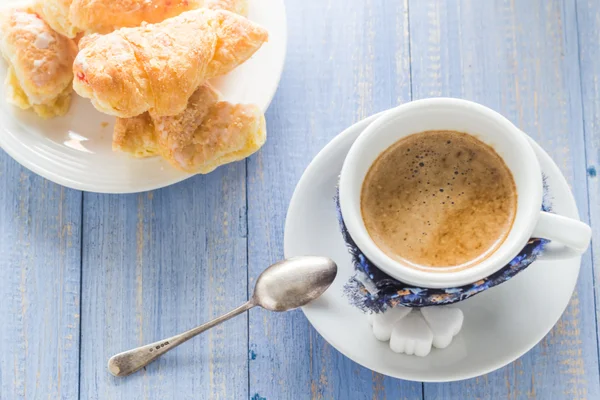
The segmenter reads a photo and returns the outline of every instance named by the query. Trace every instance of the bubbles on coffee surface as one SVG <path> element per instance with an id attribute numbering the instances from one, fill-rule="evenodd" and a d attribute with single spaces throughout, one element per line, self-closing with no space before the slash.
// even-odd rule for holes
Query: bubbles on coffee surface
<path id="1" fill-rule="evenodd" d="M 389 255 L 421 266 L 457 266 L 477 258 L 494 249 L 495 244 L 506 235 L 512 223 L 516 206 L 516 192 L 510 171 L 493 149 L 469 135 L 452 131 L 431 131 L 409 136 L 390 147 L 374 163 L 365 180 L 361 198 L 363 218 L 370 234 L 379 247 Z"/>

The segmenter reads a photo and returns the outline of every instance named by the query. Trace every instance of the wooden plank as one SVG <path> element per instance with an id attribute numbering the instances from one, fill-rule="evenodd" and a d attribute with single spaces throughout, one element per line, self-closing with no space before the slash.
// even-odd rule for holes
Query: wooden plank
<path id="1" fill-rule="evenodd" d="M 116 353 L 181 332 L 220 315 L 245 302 L 247 292 L 245 162 L 220 168 L 207 176 L 198 176 L 169 188 L 143 194 L 114 196 L 86 194 L 84 200 L 82 338 L 81 361 L 81 399 L 239 399 L 248 397 L 247 318 L 242 315 L 200 336 L 161 358 L 146 369 L 126 378 L 114 378 L 106 370 L 107 359 Z"/>
<path id="2" fill-rule="evenodd" d="M 0 399 L 34 399 L 41 398 L 60 399 L 76 399 L 78 395 L 79 351 L 81 193 L 55 185 L 21 167 L 5 153 L 0 150 Z"/>
<path id="3" fill-rule="evenodd" d="M 584 142 L 582 119 L 575 7 L 573 1 L 492 1 L 466 0 L 441 2 L 430 1 L 410 1 L 410 13 L 413 95 L 415 99 L 440 95 L 460 97 L 475 100 L 501 112 L 539 142 L 556 161 L 573 188 L 582 216 L 586 218 L 588 209 Z M 569 307 L 558 324 L 542 342 L 521 359 L 502 369 L 481 378 L 449 384 L 425 384 L 425 399 L 515 399 L 528 398 L 551 399 L 600 399 L 591 258 L 588 252 L 584 257 L 578 285 Z"/>
<path id="4" fill-rule="evenodd" d="M 581 83 L 584 127 L 587 165 L 587 178 L 589 198 L 589 212 L 591 225 L 593 230 L 592 251 L 594 270 L 594 282 L 598 282 L 600 259 L 600 183 L 598 175 L 600 171 L 600 133 L 597 129 L 600 125 L 600 67 L 597 62 L 600 58 L 600 3 L 594 0 L 577 0 L 577 10 L 579 49 L 579 57 L 581 72 Z M 600 288 L 594 284 L 596 299 L 596 327 L 597 335 L 600 344 L 600 332 L 598 328 L 598 318 L 600 314 L 598 307 L 598 299 L 600 295 Z"/>
<path id="5" fill-rule="evenodd" d="M 249 234 L 249 273 L 251 287 L 260 272 L 271 263 L 283 257 L 283 227 L 289 201 L 296 183 L 312 158 L 331 139 L 347 126 L 373 113 L 410 99 L 409 84 L 407 1 L 394 1 L 333 0 L 325 2 L 287 2 L 289 41 L 287 63 L 278 93 L 267 115 L 269 138 L 266 145 L 258 155 L 250 159 L 248 164 Z M 261 310 L 251 310 L 250 315 L 249 337 L 250 345 L 250 395 L 252 399 L 422 399 L 422 385 L 384 377 L 359 366 L 337 352 L 318 335 L 299 311 L 283 315 L 273 315 Z"/>

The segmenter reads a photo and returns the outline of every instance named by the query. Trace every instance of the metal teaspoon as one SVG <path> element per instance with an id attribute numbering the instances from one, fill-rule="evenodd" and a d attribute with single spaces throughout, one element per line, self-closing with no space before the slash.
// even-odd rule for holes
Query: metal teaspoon
<path id="1" fill-rule="evenodd" d="M 162 355 L 199 334 L 219 324 L 256 306 L 260 306 L 267 310 L 280 312 L 294 309 L 302 306 L 319 297 L 334 281 L 337 271 L 337 266 L 333 260 L 325 257 L 306 256 L 293 258 L 281 261 L 274 264 L 261 273 L 257 280 L 253 295 L 249 301 L 237 308 L 209 322 L 181 334 L 118 354 L 110 358 L 108 362 L 108 370 L 115 376 L 127 376 L 144 367 Z"/>

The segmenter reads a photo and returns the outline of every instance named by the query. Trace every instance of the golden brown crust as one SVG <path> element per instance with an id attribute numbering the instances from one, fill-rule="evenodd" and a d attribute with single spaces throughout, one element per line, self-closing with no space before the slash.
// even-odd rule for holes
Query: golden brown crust
<path id="1" fill-rule="evenodd" d="M 38 109 L 46 117 L 53 116 L 52 108 L 56 108 L 56 115 L 64 114 L 68 108 L 68 99 L 64 98 L 71 93 L 71 82 L 73 77 L 71 67 L 77 51 L 75 44 L 69 39 L 57 33 L 35 13 L 30 9 L 13 9 L 4 12 L 0 17 L 0 50 L 9 64 L 9 75 L 7 79 L 12 95 L 9 100 L 22 107 L 33 106 L 37 113 Z"/>
<path id="2" fill-rule="evenodd" d="M 248 0 L 35 0 L 34 8 L 53 29 L 65 36 L 74 39 L 79 32 L 106 34 L 123 27 L 132 27 L 139 26 L 142 22 L 153 23 L 158 23 L 187 11 L 204 7 L 212 9 L 222 9 L 246 16 L 248 11 Z"/>
<path id="3" fill-rule="evenodd" d="M 234 14 L 221 11 L 216 16 L 215 27 L 218 39 L 216 45 L 215 53 L 211 62 L 208 66 L 206 77 L 211 78 L 227 74 L 232 70 L 250 58 L 268 38 L 268 32 L 257 25 L 250 25 L 239 22 L 248 20 L 238 17 Z"/>
<path id="4" fill-rule="evenodd" d="M 73 0 L 69 14 L 69 18 L 73 24 L 83 31 L 99 33 L 108 33 L 116 29 L 124 27 L 135 27 L 140 25 L 144 22 L 151 23 L 158 23 L 187 11 L 202 7 L 203 0 L 105 0 L 101 1 L 95 0 Z"/>
<path id="5" fill-rule="evenodd" d="M 209 85 L 204 85 L 193 94 L 185 111 L 178 116 L 170 117 L 152 117 L 147 113 L 134 118 L 117 120 L 113 141 L 113 149 L 130 153 L 137 157 L 142 157 L 160 154 L 177 168 L 190 173 L 208 173 L 221 165 L 246 158 L 260 148 L 266 140 L 266 129 L 264 117 L 258 107 L 250 105 L 235 105 L 225 102 L 218 102 L 218 95 Z"/>
<path id="6" fill-rule="evenodd" d="M 187 12 L 158 24 L 141 26 L 136 28 L 124 28 L 103 36 L 91 35 L 82 39 L 79 44 L 80 51 L 73 66 L 75 76 L 74 89 L 82 96 L 90 99 L 99 111 L 125 118 L 136 116 L 150 110 L 154 116 L 176 115 L 183 112 L 192 93 L 209 78 L 228 72 L 250 57 L 268 38 L 266 30 L 244 18 L 230 12 L 218 10 L 201 9 Z"/>

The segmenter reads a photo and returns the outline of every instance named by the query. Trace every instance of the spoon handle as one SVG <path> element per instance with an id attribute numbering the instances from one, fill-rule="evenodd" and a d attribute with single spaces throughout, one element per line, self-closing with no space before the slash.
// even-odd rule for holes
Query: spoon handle
<path id="1" fill-rule="evenodd" d="M 199 334 L 223 322 L 252 308 L 257 305 L 251 300 L 235 309 L 209 322 L 178 335 L 159 341 L 118 354 L 110 358 L 108 362 L 108 368 L 111 374 L 115 376 L 126 376 L 135 372 L 144 367 L 162 355 Z"/>

